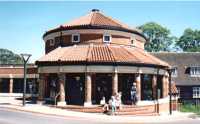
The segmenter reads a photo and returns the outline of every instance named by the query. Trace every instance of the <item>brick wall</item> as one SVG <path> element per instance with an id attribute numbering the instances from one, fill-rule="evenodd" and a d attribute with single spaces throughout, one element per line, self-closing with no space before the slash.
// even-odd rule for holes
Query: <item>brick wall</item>
<path id="1" fill-rule="evenodd" d="M 50 42 L 48 39 L 45 43 L 45 52 L 47 53 L 53 50 L 59 46 L 69 46 L 75 44 L 76 44 L 78 43 L 72 43 L 71 38 L 73 37 L 70 35 L 65 35 L 61 37 L 56 37 L 54 38 L 54 42 L 55 42 L 53 46 L 49 44 L 51 43 Z M 80 34 L 80 43 L 79 43 L 77 44 L 93 43 L 103 43 L 103 34 Z M 131 38 L 129 36 L 113 35 L 112 36 L 112 42 L 110 42 L 114 44 L 125 45 L 131 45 Z M 142 49 L 144 49 L 144 41 L 141 41 L 142 39 L 138 37 L 140 36 L 135 36 L 135 39 L 133 44 L 135 44 L 133 45 Z M 62 42 L 59 41 L 62 40 Z"/>
<path id="2" fill-rule="evenodd" d="M 22 68 L 0 68 L 0 74 L 23 74 L 24 73 L 24 69 Z M 30 74 L 36 74 L 37 72 L 37 68 L 33 67 L 34 68 L 27 68 L 27 73 Z"/>

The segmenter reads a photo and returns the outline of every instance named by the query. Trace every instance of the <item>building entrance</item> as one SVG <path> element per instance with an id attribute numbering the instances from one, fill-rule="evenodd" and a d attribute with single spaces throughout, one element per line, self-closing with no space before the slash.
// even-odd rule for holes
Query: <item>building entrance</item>
<path id="1" fill-rule="evenodd" d="M 110 74 L 96 74 L 95 79 L 95 86 L 93 90 L 96 90 L 93 93 L 95 92 L 96 93 L 92 95 L 94 95 L 94 100 L 96 104 L 100 104 L 100 101 L 104 99 L 105 99 L 105 101 L 107 104 L 110 99 L 112 94 L 112 75 Z"/>
<path id="2" fill-rule="evenodd" d="M 152 81 L 152 77 L 154 76 L 147 74 L 143 74 L 141 77 L 141 83 L 142 81 L 141 86 L 141 99 L 144 100 L 153 100 L 153 96 Z"/>
<path id="3" fill-rule="evenodd" d="M 9 86 L 9 79 L 5 78 L 4 79 L 0 79 L 0 93 L 8 93 L 9 91 L 8 92 Z"/>
<path id="4" fill-rule="evenodd" d="M 131 104 L 131 88 L 133 85 L 135 79 L 134 76 L 135 78 L 134 74 L 122 74 L 120 75 L 119 76 L 119 86 L 118 84 L 119 88 L 119 93 L 120 91 L 122 95 L 121 99 L 123 104 Z"/>
<path id="5" fill-rule="evenodd" d="M 84 103 L 84 96 L 85 82 L 84 84 L 85 80 L 85 75 L 83 74 L 67 74 L 66 79 L 65 87 L 66 97 L 67 104 L 79 105 L 83 105 Z"/>

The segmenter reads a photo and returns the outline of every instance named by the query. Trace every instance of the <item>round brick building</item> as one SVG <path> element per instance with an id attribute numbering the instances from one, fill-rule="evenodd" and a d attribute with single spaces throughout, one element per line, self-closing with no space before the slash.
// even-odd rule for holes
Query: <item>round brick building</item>
<path id="1" fill-rule="evenodd" d="M 136 84 L 137 103 L 138 105 L 147 103 L 159 99 L 164 101 L 168 96 L 168 74 L 167 70 L 170 66 L 169 64 L 151 55 L 144 50 L 144 45 L 147 41 L 147 38 L 138 29 L 130 27 L 110 17 L 106 16 L 96 9 L 94 9 L 86 15 L 65 24 L 59 26 L 46 32 L 43 36 L 45 44 L 45 55 L 35 62 L 38 66 L 38 72 L 40 76 L 39 91 L 39 99 L 43 100 L 46 98 L 54 98 L 59 95 L 58 104 L 61 105 L 69 105 L 67 104 L 90 106 L 100 104 L 103 99 L 107 103 L 112 95 L 120 92 L 122 96 L 121 95 L 122 104 L 126 105 L 131 103 L 131 97 L 130 95 L 131 87 Z"/>

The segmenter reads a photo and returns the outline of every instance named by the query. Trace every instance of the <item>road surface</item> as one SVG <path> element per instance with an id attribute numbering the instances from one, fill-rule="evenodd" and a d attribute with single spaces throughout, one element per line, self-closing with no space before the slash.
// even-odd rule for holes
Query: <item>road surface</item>
<path id="1" fill-rule="evenodd" d="M 90 120 L 85 118 L 69 117 L 62 117 L 47 115 L 33 113 L 17 111 L 9 109 L 4 108 L 0 108 L 0 124 L 103 124 L 107 123 L 102 121 L 101 122 L 97 122 L 99 121 L 94 119 L 92 120 Z M 166 124 L 186 124 L 200 124 L 200 120 L 194 119 L 189 119 L 180 121 L 172 122 L 167 122 L 163 124 Z M 133 122 L 129 123 L 122 123 L 125 124 L 136 124 Z M 112 124 L 116 124 L 116 121 L 115 123 Z M 108 123 L 111 124 L 113 123 Z"/>
<path id="2" fill-rule="evenodd" d="M 0 124 L 100 124 L 99 122 L 95 122 L 95 120 L 88 120 L 84 118 L 61 117 L 57 116 L 46 115 L 33 113 L 17 111 L 9 109 L 4 108 L 0 108 Z"/>

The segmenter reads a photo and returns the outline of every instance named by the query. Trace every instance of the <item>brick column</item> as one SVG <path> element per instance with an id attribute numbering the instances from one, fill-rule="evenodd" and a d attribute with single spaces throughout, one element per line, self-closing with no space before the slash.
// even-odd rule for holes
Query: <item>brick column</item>
<path id="1" fill-rule="evenodd" d="M 90 73 L 86 73 L 85 78 L 85 97 L 84 106 L 91 106 L 92 104 L 91 100 L 92 98 L 92 81 L 91 74 Z"/>
<path id="2" fill-rule="evenodd" d="M 65 106 L 66 105 L 65 96 L 65 82 L 66 78 L 64 73 L 60 73 L 58 74 L 59 80 L 59 94 L 60 92 L 59 102 L 56 104 L 59 106 Z"/>
<path id="3" fill-rule="evenodd" d="M 39 74 L 39 90 L 38 91 L 39 95 L 38 100 L 41 101 L 44 99 L 45 91 L 45 75 L 43 74 Z"/>
<path id="4" fill-rule="evenodd" d="M 166 83 L 165 82 L 166 85 L 166 98 L 169 94 L 169 76 L 167 76 L 165 77 Z"/>
<path id="5" fill-rule="evenodd" d="M 141 74 L 139 72 L 137 75 L 136 73 L 135 83 L 136 81 L 136 86 L 137 90 L 136 90 L 138 102 L 139 101 L 141 100 Z"/>
<path id="6" fill-rule="evenodd" d="M 163 76 L 162 80 L 163 90 L 163 97 L 167 97 L 169 92 L 169 86 L 168 88 L 169 82 L 169 77 L 167 76 Z"/>
<path id="7" fill-rule="evenodd" d="M 116 71 L 114 74 L 113 72 L 112 81 L 112 95 L 116 95 L 114 94 L 118 93 L 118 73 Z"/>
<path id="8" fill-rule="evenodd" d="M 9 85 L 9 93 L 13 93 L 13 78 L 10 78 Z"/>
<path id="9" fill-rule="evenodd" d="M 152 80 L 152 87 L 153 93 L 152 91 L 153 95 L 153 99 L 156 99 L 157 91 L 157 76 L 155 75 L 153 75 Z"/>

